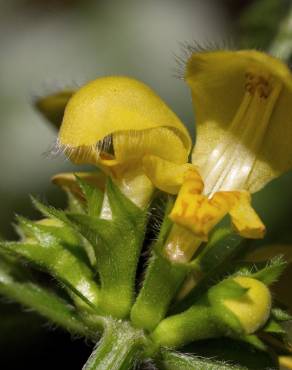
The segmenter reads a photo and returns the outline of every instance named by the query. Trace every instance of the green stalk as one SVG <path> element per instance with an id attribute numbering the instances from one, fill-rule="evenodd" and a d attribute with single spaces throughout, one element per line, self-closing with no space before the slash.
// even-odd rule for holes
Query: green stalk
<path id="1" fill-rule="evenodd" d="M 173 263 L 163 256 L 159 250 L 154 250 L 153 255 L 150 261 L 142 287 L 131 312 L 131 320 L 135 327 L 145 329 L 151 332 L 166 315 L 170 303 L 182 284 L 189 270 L 188 266 L 184 264 Z"/>
<path id="2" fill-rule="evenodd" d="M 168 317 L 160 322 L 159 324 L 151 335 L 153 342 L 158 346 L 169 348 L 178 348 L 195 341 L 211 338 L 215 338 L 221 336 L 222 332 L 218 325 L 218 318 L 217 318 L 213 308 L 209 306 L 199 305 L 195 305 L 180 314 Z"/>
<path id="3" fill-rule="evenodd" d="M 169 198 L 165 207 L 165 213 L 163 222 L 160 229 L 158 239 L 152 248 L 152 255 L 149 261 L 142 287 L 131 310 L 131 321 L 135 327 L 145 329 L 151 333 L 159 323 L 165 316 L 169 308 L 171 302 L 182 284 L 190 269 L 188 264 L 171 262 L 164 254 L 164 247 L 165 241 L 172 225 L 168 215 L 173 206 L 174 202 L 173 198 Z"/>
<path id="4" fill-rule="evenodd" d="M 119 320 L 108 319 L 105 328 L 102 338 L 84 366 L 82 370 L 131 370 L 143 357 L 146 340 L 142 331 L 140 330 L 133 329 L 128 322 L 124 322 Z"/>

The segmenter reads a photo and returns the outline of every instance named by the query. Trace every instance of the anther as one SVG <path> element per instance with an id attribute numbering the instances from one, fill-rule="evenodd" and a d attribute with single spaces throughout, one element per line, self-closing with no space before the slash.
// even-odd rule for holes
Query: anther
<path id="1" fill-rule="evenodd" d="M 246 80 L 245 86 L 245 90 L 252 95 L 253 95 L 257 92 L 258 93 L 260 98 L 264 99 L 268 98 L 271 91 L 271 87 L 269 82 L 266 77 L 265 77 L 261 75 L 257 75 L 250 72 L 246 72 L 245 74 Z"/>

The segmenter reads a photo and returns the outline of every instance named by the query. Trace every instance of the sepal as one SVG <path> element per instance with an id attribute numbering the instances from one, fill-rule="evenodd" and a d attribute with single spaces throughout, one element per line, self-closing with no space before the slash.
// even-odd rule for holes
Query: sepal
<path id="1" fill-rule="evenodd" d="M 44 204 L 37 199 L 32 197 L 32 202 L 36 209 L 43 215 L 48 218 L 57 220 L 63 223 L 74 232 L 79 232 L 74 225 L 67 216 L 67 214 L 70 210 L 70 209 L 66 212 Z M 95 254 L 92 245 L 80 234 L 80 244 L 86 253 L 92 267 L 96 267 L 96 263 Z M 78 203 L 79 205 L 79 200 L 72 195 L 74 194 L 69 193 Z M 85 214 L 85 210 L 82 206 L 81 214 Z M 74 211 L 76 209 L 74 205 L 73 207 Z"/>
<path id="2" fill-rule="evenodd" d="M 0 293 L 9 298 L 20 303 L 26 307 L 30 307 L 41 315 L 72 333 L 92 338 L 96 338 L 95 330 L 84 323 L 81 317 L 71 303 L 63 298 L 59 297 L 53 290 L 43 287 L 38 283 L 34 282 L 31 274 L 29 274 L 28 269 L 18 264 L 14 258 L 6 254 L 1 248 L 0 253 Z"/>
<path id="3" fill-rule="evenodd" d="M 85 307 L 87 306 L 96 310 L 99 298 L 99 289 L 94 279 L 93 273 L 89 267 L 61 245 L 53 239 L 49 240 L 45 243 L 1 242 L 0 247 L 14 256 L 25 260 L 52 274 L 56 279 L 60 281 L 71 291 L 85 302 Z"/>
<path id="4" fill-rule="evenodd" d="M 285 330 L 276 320 L 272 319 L 270 319 L 267 323 L 263 329 L 264 332 L 280 335 L 282 336 L 283 334 L 284 336 L 286 335 L 286 331 Z"/>
<path id="5" fill-rule="evenodd" d="M 111 219 L 103 219 L 99 217 L 81 214 L 76 214 L 68 213 L 67 217 L 72 224 L 88 241 L 93 246 L 97 263 L 97 271 L 99 275 L 101 286 L 101 292 L 100 307 L 106 313 L 114 317 L 123 318 L 128 315 L 134 298 L 134 290 L 137 265 L 141 250 L 146 226 L 147 216 L 147 210 L 142 210 L 129 200 L 109 178 L 106 189 L 106 194 L 110 207 Z M 119 301 L 119 305 L 115 304 Z"/>
<path id="6" fill-rule="evenodd" d="M 86 210 L 88 215 L 98 217 L 100 214 L 104 197 L 104 195 L 102 191 L 97 187 L 95 187 L 90 184 L 83 179 L 83 178 L 76 175 L 76 180 L 85 198 L 86 204 Z"/>
<path id="7" fill-rule="evenodd" d="M 238 273 L 243 276 L 248 276 L 258 280 L 267 285 L 271 285 L 277 281 L 287 266 L 287 263 L 282 255 L 274 257 L 268 262 L 258 263 L 253 264 L 251 269 L 246 268 L 242 270 L 243 271 Z M 253 272 L 252 269 L 257 269 L 257 271 Z"/>
<path id="8" fill-rule="evenodd" d="M 222 323 L 224 332 L 224 325 L 228 331 L 234 332 L 235 336 L 242 335 L 249 335 L 254 333 L 266 323 L 270 315 L 271 305 L 271 294 L 267 286 L 260 281 L 253 278 L 241 276 L 236 276 L 224 280 L 210 289 L 208 293 L 208 298 L 210 303 L 219 319 L 218 323 Z"/>
<path id="9" fill-rule="evenodd" d="M 280 322 L 291 321 L 292 321 L 292 316 L 287 312 L 277 307 L 276 307 L 271 310 L 271 314 L 274 319 Z"/>

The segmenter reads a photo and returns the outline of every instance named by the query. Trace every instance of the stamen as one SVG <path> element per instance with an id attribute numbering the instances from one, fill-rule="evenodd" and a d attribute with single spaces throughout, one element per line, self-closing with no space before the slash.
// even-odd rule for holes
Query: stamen
<path id="1" fill-rule="evenodd" d="M 229 190 L 242 189 L 247 181 L 259 151 L 273 111 L 276 102 L 282 89 L 281 81 L 273 80 L 269 77 L 248 72 L 246 74 L 245 93 L 242 101 L 229 127 L 225 140 L 221 143 L 213 150 L 206 163 L 202 167 L 202 175 L 205 181 L 205 193 L 210 196 L 220 190 Z"/>

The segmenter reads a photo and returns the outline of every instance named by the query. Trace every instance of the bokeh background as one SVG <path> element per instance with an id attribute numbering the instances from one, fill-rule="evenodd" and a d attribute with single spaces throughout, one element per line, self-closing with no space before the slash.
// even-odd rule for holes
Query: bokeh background
<path id="1" fill-rule="evenodd" d="M 265 0 L 267 13 L 259 12 L 251 17 L 249 9 L 258 1 L 174 0 L 100 0 L 0 0 L 0 222 L 0 236 L 7 238 L 16 237 L 12 225 L 16 213 L 31 217 L 37 217 L 29 201 L 29 194 L 39 195 L 56 206 L 64 205 L 64 199 L 60 191 L 50 184 L 50 178 L 55 173 L 70 170 L 74 167 L 63 158 L 52 158 L 45 154 L 56 138 L 56 133 L 53 127 L 42 119 L 33 107 L 34 98 L 66 87 L 75 88 L 87 81 L 103 75 L 129 75 L 144 81 L 157 91 L 187 125 L 193 136 L 195 126 L 189 91 L 182 81 L 174 77 L 176 66 L 175 55 L 181 56 L 181 43 L 218 44 L 239 44 L 264 48 L 276 31 L 280 20 L 287 12 L 289 1 L 281 0 Z M 16 362 L 21 360 L 30 368 L 61 368 L 60 356 L 66 357 L 68 368 L 78 370 L 90 351 L 89 347 L 65 334 L 44 328 L 41 321 L 32 314 L 21 314 L 18 306 L 3 303 L 0 307 L 0 360 L 9 359 L 5 369 L 16 369 Z M 286 174 L 255 196 L 255 205 L 268 227 L 268 243 L 280 236 L 284 242 L 291 242 L 292 204 L 292 174 Z M 12 353 L 18 353 L 19 359 L 15 358 Z"/>

